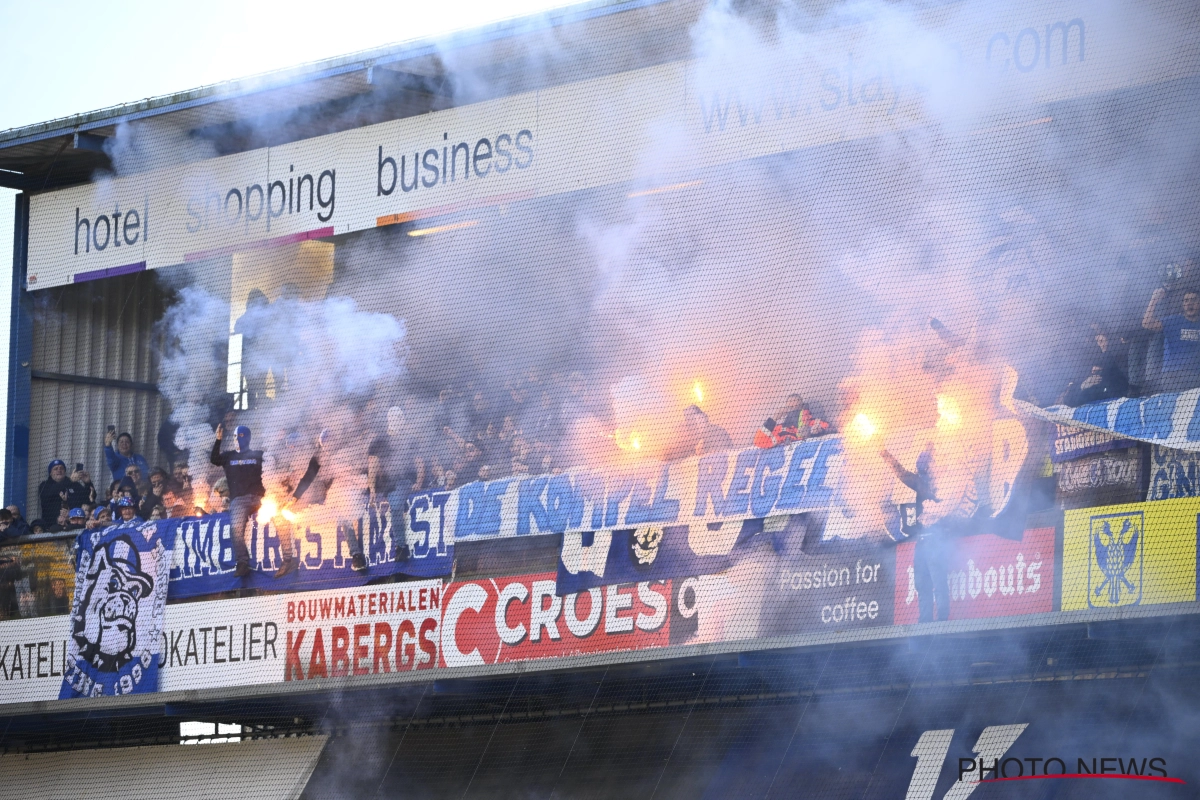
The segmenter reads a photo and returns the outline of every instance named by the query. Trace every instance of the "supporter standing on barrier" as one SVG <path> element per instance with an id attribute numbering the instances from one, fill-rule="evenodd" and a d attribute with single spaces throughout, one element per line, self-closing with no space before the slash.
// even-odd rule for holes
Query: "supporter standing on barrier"
<path id="1" fill-rule="evenodd" d="M 927 523 L 924 513 L 925 502 L 940 502 L 937 496 L 933 473 L 933 453 L 931 444 L 917 457 L 916 472 L 908 471 L 888 450 L 881 450 L 880 455 L 896 474 L 897 478 L 916 493 L 915 505 L 906 508 L 902 507 L 901 530 L 905 537 L 916 539 L 913 567 L 915 588 L 918 594 L 919 622 L 930 622 L 936 619 L 940 621 L 949 620 L 950 598 L 948 567 L 948 532 L 940 522 Z"/>
<path id="2" fill-rule="evenodd" d="M 248 427 L 240 425 L 235 428 L 236 450 L 221 452 L 224 429 L 223 423 L 216 428 L 216 437 L 210 457 L 211 464 L 224 468 L 230 499 L 231 531 L 236 562 L 235 575 L 245 578 L 251 574 L 246 528 L 251 518 L 257 514 L 266 491 L 262 480 L 263 452 L 250 449 L 251 432 Z"/>
<path id="3" fill-rule="evenodd" d="M 1167 392 L 1179 392 L 1200 386 L 1200 295 L 1195 291 L 1186 291 L 1182 299 L 1182 314 L 1170 315 L 1161 319 L 1157 315 L 1157 308 L 1167 295 L 1167 289 L 1160 287 L 1153 294 L 1144 314 L 1142 324 L 1145 329 L 1152 331 L 1161 331 L 1163 335 L 1161 390 Z"/>

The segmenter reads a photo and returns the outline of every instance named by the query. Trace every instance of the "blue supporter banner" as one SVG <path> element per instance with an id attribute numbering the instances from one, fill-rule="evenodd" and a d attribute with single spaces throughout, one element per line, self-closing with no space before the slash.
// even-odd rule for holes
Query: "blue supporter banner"
<path id="1" fill-rule="evenodd" d="M 1146 500 L 1151 501 L 1200 496 L 1200 453 L 1176 450 L 1156 445 L 1152 449 L 1150 468 L 1150 476 Z"/>
<path id="2" fill-rule="evenodd" d="M 418 577 L 438 577 L 451 574 L 453 561 L 453 539 L 436 539 L 430 547 L 428 526 L 411 529 L 404 522 L 404 515 L 386 502 L 368 505 L 357 514 L 325 531 L 298 522 L 292 533 L 299 563 L 298 570 L 278 580 L 272 575 L 282 562 L 281 527 L 277 519 L 260 526 L 257 521 L 250 522 L 247 541 L 253 573 L 244 579 L 236 577 L 229 514 L 163 520 L 158 524 L 178 533 L 170 579 L 170 595 L 173 599 L 195 597 L 245 588 L 295 591 L 356 586 L 377 578 L 395 575 Z M 369 569 L 364 574 L 352 571 L 352 538 L 360 542 Z"/>
<path id="3" fill-rule="evenodd" d="M 77 540 L 76 580 L 68 632 L 67 656 L 59 698 L 110 696 L 158 691 L 159 659 L 170 568 L 177 527 L 163 522 L 142 522 L 118 524 L 103 530 L 81 532 Z"/>
<path id="4" fill-rule="evenodd" d="M 472 483 L 450 492 L 416 496 L 410 503 L 409 526 L 435 543 L 606 529 L 636 528 L 651 525 L 706 525 L 821 509 L 836 505 L 842 472 L 842 442 L 840 437 L 828 436 L 768 449 L 753 448 L 716 453 L 672 463 L 651 462 L 616 470 L 574 470 L 561 474 L 512 477 L 494 481 Z"/>
<path id="5" fill-rule="evenodd" d="M 1144 398 L 1118 399 L 1076 407 L 1054 406 L 1045 409 L 1020 401 L 1014 401 L 1021 411 L 1037 418 L 1064 426 L 1116 435 L 1124 439 L 1146 442 L 1177 450 L 1200 451 L 1200 389 L 1194 389 L 1179 393 L 1163 393 Z"/>

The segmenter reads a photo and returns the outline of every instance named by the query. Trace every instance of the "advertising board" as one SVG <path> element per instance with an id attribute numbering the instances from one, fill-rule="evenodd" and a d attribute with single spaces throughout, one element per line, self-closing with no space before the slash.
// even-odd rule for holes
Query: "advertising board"
<path id="1" fill-rule="evenodd" d="M 1011 616 L 1052 611 L 1056 573 L 1054 527 L 1025 530 L 1021 540 L 1011 540 L 987 534 L 960 538 L 949 544 L 946 565 L 949 574 L 950 620 Z M 915 543 L 905 542 L 896 547 L 895 623 L 901 625 L 918 623 L 918 594 L 914 570 Z"/>
<path id="2" fill-rule="evenodd" d="M 740 75 L 712 74 L 701 61 L 679 61 L 531 91 L 298 141 L 35 195 L 31 205 L 28 286 L 41 288 L 199 260 L 242 250 L 332 236 L 459 210 L 496 206 L 518 200 L 639 179 L 647 140 L 671 128 L 680 144 L 657 170 L 658 175 L 700 173 L 715 165 L 927 124 L 922 69 L 854 58 L 871 44 L 869 26 L 846 25 L 807 39 L 792 68 L 767 85 L 747 86 Z M 985 18 L 954 13 L 929 19 L 958 53 L 958 69 L 976 91 L 988 91 L 996 112 L 1020 116 L 1057 100 L 1184 77 L 1200 69 L 1183 8 L 1160 3 L 1139 13 L 1165 18 L 1153 49 L 1120 36 L 1117 12 L 1101 13 L 1079 0 L 1032 3 L 1027 1 L 999 6 Z"/>
<path id="3" fill-rule="evenodd" d="M 158 689 L 165 691 L 262 684 L 433 668 L 436 662 L 443 586 L 440 579 L 355 588 L 167 605 L 160 652 Z M 12 621 L 0 626 L 0 704 L 58 698 L 63 679 L 63 666 L 70 639 L 68 615 Z"/>
<path id="4" fill-rule="evenodd" d="M 1200 516 L 1200 499 L 1185 498 L 1069 511 L 1065 513 L 1062 564 L 1062 610 L 1103 609 L 1196 600 L 1197 544 L 1197 521 Z"/>
<path id="5" fill-rule="evenodd" d="M 1140 447 L 1129 447 L 1084 455 L 1074 459 L 1054 464 L 1054 471 L 1056 478 L 1057 498 L 1061 507 L 1076 508 L 1105 503 L 1136 502 L 1144 499 L 1142 456 Z"/>
<path id="6" fill-rule="evenodd" d="M 662 647 L 669 643 L 668 605 L 671 599 L 670 583 L 664 581 L 617 584 L 559 597 L 556 593 L 555 573 L 460 582 L 447 586 L 443 598 L 443 620 L 441 638 L 441 666 L 456 667 L 551 658 L 592 653 Z"/>

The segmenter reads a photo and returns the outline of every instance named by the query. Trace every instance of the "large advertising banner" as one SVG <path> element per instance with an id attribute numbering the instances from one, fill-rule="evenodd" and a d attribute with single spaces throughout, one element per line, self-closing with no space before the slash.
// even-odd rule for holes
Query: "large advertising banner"
<path id="1" fill-rule="evenodd" d="M 559 597 L 554 573 L 525 576 L 477 580 L 450 584 L 444 592 L 441 640 L 441 666 L 456 667 L 563 657 L 593 653 L 661 647 L 669 643 L 670 582 L 660 581 L 616 584 Z"/>
<path id="2" fill-rule="evenodd" d="M 635 180 L 649 141 L 666 125 L 682 140 L 662 172 L 691 174 L 715 165 L 926 124 L 924 68 L 857 59 L 872 48 L 869 26 L 836 27 L 811 40 L 774 82 L 748 85 L 741 74 L 711 76 L 704 62 L 678 61 L 427 113 L 295 142 L 34 195 L 31 203 L 28 286 L 35 289 L 188 262 L 234 251 L 325 237 L 472 208 Z M 1126 14 L 1074 0 L 998 4 L 988 15 L 946 14 L 927 18 L 958 55 L 955 69 L 991 96 L 996 110 L 1027 122 L 1028 112 L 1060 99 L 1189 76 L 1200 68 L 1191 39 L 1187 4 L 1141 2 L 1136 14 L 1157 22 L 1153 47 L 1116 29 Z"/>
<path id="3" fill-rule="evenodd" d="M 1200 516 L 1200 499 L 1188 498 L 1077 510 L 1065 512 L 1062 573 L 1062 610 L 1106 609 L 1196 600 L 1198 520 Z"/>
<path id="4" fill-rule="evenodd" d="M 1052 611 L 1056 576 L 1055 551 L 1055 528 L 1027 529 L 1018 541 L 987 534 L 964 537 L 947 543 L 945 565 L 948 574 L 949 619 L 954 620 L 1023 615 Z M 907 542 L 896 547 L 895 622 L 901 626 L 919 622 L 918 590 L 914 565 L 915 543 Z"/>
<path id="5" fill-rule="evenodd" d="M 178 604 L 169 607 L 162 654 L 162 687 L 163 691 L 321 679 L 433 668 L 438 647 L 443 587 L 440 579 L 365 586 L 357 588 L 282 594 L 254 598 Z"/>

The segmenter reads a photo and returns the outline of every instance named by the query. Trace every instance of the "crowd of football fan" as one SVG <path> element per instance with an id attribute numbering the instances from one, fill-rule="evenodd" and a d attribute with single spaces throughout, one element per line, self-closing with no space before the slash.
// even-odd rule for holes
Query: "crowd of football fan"
<path id="1" fill-rule="evenodd" d="M 585 416 L 603 420 L 609 415 L 605 395 L 579 372 L 545 376 L 533 368 L 493 392 L 473 386 L 445 388 L 438 397 L 432 423 L 423 431 L 377 436 L 370 443 L 364 469 L 368 500 L 406 498 L 409 494 L 436 489 L 448 490 L 474 481 L 560 471 L 572 465 L 573 425 Z M 81 462 L 70 469 L 63 460 L 52 460 L 39 487 L 35 519 L 27 522 L 16 504 L 0 510 L 0 539 L 40 532 L 59 532 L 101 528 L 121 520 L 147 520 L 228 511 L 230 502 L 228 484 L 218 470 L 204 478 L 211 491 L 200 497 L 193 490 L 186 452 L 173 454 L 173 464 L 151 467 L 128 433 L 119 433 L 110 425 L 104 436 L 106 479 L 97 484 Z M 1115 334 L 1092 325 L 1088 350 L 1079 374 L 1054 401 L 1072 405 L 1200 387 L 1200 275 L 1192 258 L 1183 258 L 1168 267 L 1163 286 L 1154 291 L 1138 329 Z M 757 447 L 771 447 L 829 433 L 830 425 L 816 416 L 799 394 L 792 394 L 752 437 Z M 696 405 L 686 408 L 668 447 L 657 456 L 669 461 L 734 447 L 736 442 Z"/>
<path id="2" fill-rule="evenodd" d="M 7 537 L 43 532 L 62 532 L 106 527 L 115 521 L 136 519 L 147 520 L 204 513 L 211 501 L 195 502 L 186 456 L 172 465 L 171 470 L 161 467 L 150 468 L 145 457 L 136 451 L 130 433 L 116 434 L 114 425 L 104 436 L 104 453 L 111 480 L 102 484 L 102 492 L 82 463 L 76 463 L 71 471 L 61 459 L 52 460 L 48 465 L 46 477 L 38 487 L 38 516 L 28 523 L 14 504 L 0 511 L 0 530 Z"/>
<path id="3" fill-rule="evenodd" d="M 403 498 L 422 491 L 451 489 L 474 481 L 560 471 L 572 465 L 572 453 L 563 450 L 573 424 L 587 415 L 603 417 L 605 412 L 580 372 L 545 380 L 533 369 L 519 380 L 508 383 L 500 396 L 490 397 L 482 391 L 445 389 L 440 393 L 434 423 L 427 435 L 379 436 L 370 443 L 365 466 L 367 500 Z M 0 537 L 9 538 L 43 532 L 53 533 L 102 528 L 122 520 L 151 520 L 229 511 L 229 485 L 218 469 L 206 477 L 213 490 L 204 497 L 193 491 L 186 452 L 178 454 L 170 468 L 149 465 L 129 433 L 117 434 L 114 425 L 104 435 L 107 480 L 98 485 L 81 462 L 70 469 L 62 459 L 52 460 L 38 489 L 38 516 L 27 522 L 16 505 L 0 510 Z M 772 447 L 828 433 L 831 426 L 814 415 L 799 394 L 792 394 L 752 437 L 754 446 Z M 660 456 L 666 460 L 676 460 L 734 447 L 734 440 L 696 405 L 686 408 L 668 447 Z"/>

